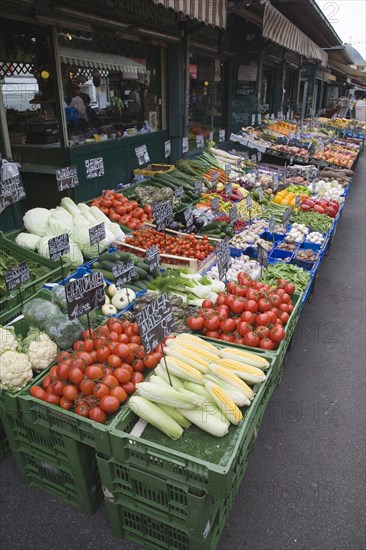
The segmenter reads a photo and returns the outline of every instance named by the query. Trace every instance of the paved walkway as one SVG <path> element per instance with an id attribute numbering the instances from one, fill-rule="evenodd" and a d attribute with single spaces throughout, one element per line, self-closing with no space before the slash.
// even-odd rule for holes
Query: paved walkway
<path id="1" fill-rule="evenodd" d="M 365 509 L 365 434 L 365 337 L 365 153 L 360 161 L 333 247 L 321 268 L 312 303 L 306 306 L 298 326 L 292 351 L 288 358 L 281 384 L 273 396 L 259 433 L 257 445 L 220 542 L 219 550 L 362 550 L 366 548 L 364 525 Z M 21 483 L 13 461 L 10 457 L 0 468 L 0 550 L 139 550 L 139 546 L 114 538 L 111 534 L 104 505 L 91 519 L 86 517 L 75 509 L 39 490 Z"/>

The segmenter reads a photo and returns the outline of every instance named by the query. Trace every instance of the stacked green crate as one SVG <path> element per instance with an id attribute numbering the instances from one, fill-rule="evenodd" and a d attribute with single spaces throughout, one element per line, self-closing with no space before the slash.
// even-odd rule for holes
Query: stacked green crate
<path id="1" fill-rule="evenodd" d="M 225 438 L 216 438 L 194 426 L 186 430 L 180 440 L 173 441 L 150 425 L 146 426 L 142 433 L 135 433 L 139 418 L 131 411 L 115 421 L 110 429 L 112 455 L 98 453 L 97 458 L 111 529 L 116 536 L 134 541 L 149 548 L 165 549 L 178 548 L 182 550 L 215 549 L 249 461 L 266 408 L 277 382 L 271 367 L 265 382 L 261 384 L 250 407 L 244 408 L 244 419 L 237 427 L 231 426 Z"/>

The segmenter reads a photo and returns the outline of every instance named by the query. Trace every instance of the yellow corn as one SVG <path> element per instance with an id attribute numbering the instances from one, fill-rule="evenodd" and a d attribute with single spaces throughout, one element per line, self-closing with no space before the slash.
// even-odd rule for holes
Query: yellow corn
<path id="1" fill-rule="evenodd" d="M 221 380 L 226 384 L 228 384 L 232 386 L 236 389 L 244 393 L 248 399 L 253 399 L 254 394 L 250 387 L 242 380 L 241 380 L 237 374 L 232 372 L 228 369 L 216 364 L 210 364 L 209 369 L 212 373 L 215 376 Z"/>
<path id="2" fill-rule="evenodd" d="M 229 419 L 231 423 L 236 425 L 242 420 L 243 416 L 239 408 L 235 404 L 218 385 L 208 381 L 204 384 L 207 390 L 225 416 Z"/>
<path id="3" fill-rule="evenodd" d="M 219 350 L 212 344 L 194 335 L 186 333 L 183 333 L 179 335 L 174 339 L 182 343 L 183 341 L 188 343 L 189 342 L 203 347 L 210 351 L 216 355 L 220 354 L 219 353 Z M 172 338 L 171 341 L 175 341 Z M 167 342 L 169 343 L 169 339 Z"/>
<path id="4" fill-rule="evenodd" d="M 252 366 L 259 368 L 263 370 L 269 368 L 269 362 L 264 358 L 259 355 L 236 348 L 231 348 L 227 347 L 219 350 L 220 357 L 223 359 L 231 359 L 235 361 L 239 361 Z"/>
<path id="5" fill-rule="evenodd" d="M 242 379 L 250 383 L 254 384 L 263 382 L 266 378 L 266 376 L 262 370 L 256 367 L 251 366 L 246 364 L 239 361 L 235 361 L 230 359 L 221 359 L 221 366 L 233 372 L 237 376 Z"/>
<path id="6" fill-rule="evenodd" d="M 195 356 L 194 354 L 190 353 L 182 347 L 175 346 L 171 347 L 165 349 L 165 352 L 168 357 L 173 357 L 173 358 L 181 361 L 185 364 L 204 373 L 208 372 L 208 367 L 209 361 L 204 359 L 200 356 Z"/>
<path id="7" fill-rule="evenodd" d="M 166 362 L 168 366 L 169 372 L 179 377 L 189 381 L 194 382 L 201 384 L 204 384 L 204 379 L 202 373 L 196 369 L 188 365 L 179 359 L 174 357 L 166 357 Z M 163 361 L 159 364 L 164 365 Z"/>
<path id="8" fill-rule="evenodd" d="M 167 347 L 170 349 L 176 349 L 181 351 L 184 355 L 188 352 L 190 356 L 194 357 L 198 355 L 204 359 L 210 361 L 217 361 L 220 357 L 216 354 L 211 353 L 209 350 L 198 345 L 187 342 L 177 342 Z"/>

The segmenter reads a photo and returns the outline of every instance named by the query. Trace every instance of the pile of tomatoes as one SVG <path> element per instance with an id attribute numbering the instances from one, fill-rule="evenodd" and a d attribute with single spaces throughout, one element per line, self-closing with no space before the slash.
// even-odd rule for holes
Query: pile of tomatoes
<path id="1" fill-rule="evenodd" d="M 334 218 L 337 216 L 339 209 L 339 203 L 335 200 L 329 201 L 325 199 L 315 200 L 308 198 L 301 204 L 301 209 L 305 212 L 312 211 L 327 215 L 330 217 Z"/>
<path id="2" fill-rule="evenodd" d="M 154 369 L 162 358 L 162 354 L 156 350 L 147 355 L 144 351 L 136 322 L 122 321 L 112 317 L 106 323 L 95 329 L 88 329 L 83 331 L 82 338 L 73 344 L 73 351 L 61 351 L 57 358 L 57 362 L 43 379 L 42 386 L 32 386 L 29 393 L 34 397 L 72 411 L 79 415 L 97 422 L 105 423 L 109 415 L 114 414 L 135 390 L 135 384 L 143 381 L 145 369 Z"/>
<path id="3" fill-rule="evenodd" d="M 145 250 L 156 243 L 161 254 L 168 254 L 176 256 L 185 257 L 201 260 L 205 259 L 208 255 L 214 251 L 214 247 L 208 243 L 208 236 L 203 236 L 200 240 L 193 234 L 182 235 L 178 238 L 157 231 L 153 229 L 144 229 L 134 232 L 126 238 L 125 243 L 136 246 Z"/>
<path id="4" fill-rule="evenodd" d="M 96 206 L 107 216 L 113 221 L 119 223 L 132 229 L 139 229 L 146 222 L 152 220 L 152 209 L 150 205 L 145 205 L 142 209 L 139 205 L 137 201 L 130 201 L 121 193 L 114 192 L 110 190 L 104 191 L 102 196 L 97 198 L 92 201 L 91 206 Z"/>
<path id="5" fill-rule="evenodd" d="M 272 288 L 267 284 L 251 280 L 245 272 L 240 272 L 236 281 L 230 281 L 227 285 L 227 291 L 219 294 L 215 307 L 210 300 L 205 300 L 198 314 L 187 319 L 187 327 L 193 331 L 197 331 L 208 337 L 251 347 L 256 347 L 266 350 L 275 350 L 286 335 L 284 327 L 289 319 L 294 307 L 291 300 L 291 295 L 295 290 L 295 286 L 284 279 L 278 279 L 277 288 Z"/>

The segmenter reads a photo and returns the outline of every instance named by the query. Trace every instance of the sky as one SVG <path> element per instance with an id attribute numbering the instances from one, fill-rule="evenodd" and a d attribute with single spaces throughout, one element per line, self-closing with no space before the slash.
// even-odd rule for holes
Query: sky
<path id="1" fill-rule="evenodd" d="M 366 0 L 316 0 L 326 17 L 333 27 L 343 42 L 351 43 L 361 54 L 366 61 Z"/>

